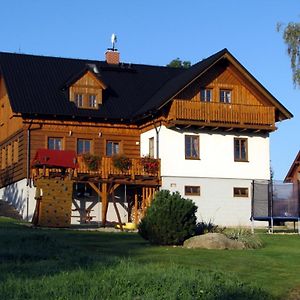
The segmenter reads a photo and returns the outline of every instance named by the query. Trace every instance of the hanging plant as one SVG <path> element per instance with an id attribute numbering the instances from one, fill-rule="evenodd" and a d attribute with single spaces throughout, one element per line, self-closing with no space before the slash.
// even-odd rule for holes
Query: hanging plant
<path id="1" fill-rule="evenodd" d="M 145 172 L 150 173 L 157 173 L 159 169 L 159 160 L 156 159 L 149 156 L 145 156 L 141 158 L 141 163 L 143 167 Z"/>
<path id="2" fill-rule="evenodd" d="M 114 167 L 122 171 L 122 172 L 127 171 L 131 168 L 132 164 L 131 160 L 127 157 L 125 155 L 121 154 L 122 155 L 114 155 L 113 158 L 112 157 Z"/>
<path id="3" fill-rule="evenodd" d="M 90 171 L 95 171 L 99 169 L 101 158 L 100 156 L 89 154 L 91 153 L 86 153 L 82 156 L 85 163 Z"/>

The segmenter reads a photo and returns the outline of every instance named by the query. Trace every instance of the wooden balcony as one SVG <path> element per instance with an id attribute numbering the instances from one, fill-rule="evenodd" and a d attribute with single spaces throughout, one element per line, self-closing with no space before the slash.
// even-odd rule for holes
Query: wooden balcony
<path id="1" fill-rule="evenodd" d="M 156 182 L 160 182 L 160 159 L 151 159 L 151 162 L 145 162 L 145 158 L 134 158 L 130 159 L 130 166 L 125 169 L 120 169 L 114 166 L 113 157 L 102 157 L 99 163 L 98 169 L 94 170 L 90 169 L 82 156 L 78 156 L 77 160 L 78 166 L 75 172 L 75 176 L 79 177 L 80 176 L 85 175 L 97 177 L 97 176 L 104 180 L 115 178 L 130 180 L 134 181 L 141 180 L 141 181 L 152 180 Z"/>
<path id="2" fill-rule="evenodd" d="M 251 105 L 234 104 L 210 102 L 201 102 L 181 100 L 174 100 L 171 107 L 169 115 L 169 121 L 176 123 L 200 125 L 208 126 L 248 128 L 269 130 L 270 131 L 275 130 L 275 108 L 271 107 Z"/>

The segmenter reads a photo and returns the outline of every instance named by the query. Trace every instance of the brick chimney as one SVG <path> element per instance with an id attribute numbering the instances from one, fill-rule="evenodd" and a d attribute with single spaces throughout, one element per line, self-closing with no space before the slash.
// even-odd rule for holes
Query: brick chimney
<path id="1" fill-rule="evenodd" d="M 110 49 L 112 48 L 108 49 L 107 50 L 105 54 L 106 62 L 109 64 L 119 64 L 120 62 L 120 53 L 116 50 L 118 49 Z"/>

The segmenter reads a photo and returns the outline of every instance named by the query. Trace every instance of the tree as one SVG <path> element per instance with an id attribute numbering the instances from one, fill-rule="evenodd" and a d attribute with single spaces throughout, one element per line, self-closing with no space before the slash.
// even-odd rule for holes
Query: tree
<path id="1" fill-rule="evenodd" d="M 283 37 L 284 41 L 287 46 L 287 51 L 291 61 L 291 67 L 293 75 L 293 81 L 295 85 L 296 86 L 300 87 L 300 23 L 293 22 L 289 22 L 283 29 L 281 23 L 277 23 L 277 32 L 282 31 L 283 33 Z"/>
<path id="2" fill-rule="evenodd" d="M 191 62 L 189 61 L 183 61 L 178 58 L 175 59 L 174 59 L 168 64 L 167 65 L 168 67 L 181 68 L 189 68 L 191 66 Z"/>

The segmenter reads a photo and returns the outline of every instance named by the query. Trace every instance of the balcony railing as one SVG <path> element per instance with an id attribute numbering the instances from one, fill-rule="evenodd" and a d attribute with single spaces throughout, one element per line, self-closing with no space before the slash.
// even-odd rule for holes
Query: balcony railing
<path id="1" fill-rule="evenodd" d="M 182 120 L 201 121 L 207 123 L 213 123 L 247 125 L 266 126 L 275 127 L 275 107 L 270 107 L 255 105 L 248 105 L 225 103 L 203 102 L 180 100 L 174 100 L 172 104 L 169 116 L 169 120 Z"/>
<path id="2" fill-rule="evenodd" d="M 78 156 L 77 160 L 78 164 L 78 168 L 76 170 L 76 174 L 83 174 L 98 175 L 105 179 L 115 176 L 126 176 L 132 179 L 139 177 L 153 177 L 157 178 L 160 177 L 160 159 L 152 159 L 147 161 L 145 158 L 135 158 L 129 159 L 130 163 L 129 168 L 123 169 L 117 168 L 114 164 L 112 157 L 102 157 L 99 163 L 99 167 L 95 170 L 90 170 L 90 169 L 82 156 Z"/>

